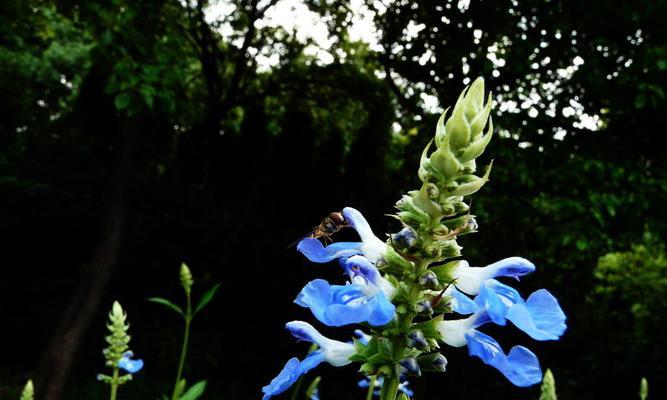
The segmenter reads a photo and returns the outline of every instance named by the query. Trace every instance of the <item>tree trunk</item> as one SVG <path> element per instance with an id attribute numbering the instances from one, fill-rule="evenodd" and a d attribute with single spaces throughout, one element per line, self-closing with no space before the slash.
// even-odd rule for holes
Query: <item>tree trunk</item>
<path id="1" fill-rule="evenodd" d="M 106 204 L 98 241 L 93 253 L 90 267 L 86 269 L 70 299 L 39 365 L 36 376 L 37 394 L 39 399 L 58 400 L 62 399 L 67 379 L 77 352 L 88 328 L 98 309 L 106 288 L 117 262 L 127 215 L 128 194 L 131 181 L 132 159 L 134 140 L 131 134 L 120 132 L 120 142 L 112 166 L 107 189 Z"/>

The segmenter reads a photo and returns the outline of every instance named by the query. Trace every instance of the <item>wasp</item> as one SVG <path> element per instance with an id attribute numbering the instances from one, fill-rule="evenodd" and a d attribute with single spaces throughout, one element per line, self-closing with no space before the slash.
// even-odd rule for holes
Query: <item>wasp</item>
<path id="1" fill-rule="evenodd" d="M 306 238 L 324 238 L 325 244 L 327 241 L 332 242 L 331 236 L 342 229 L 350 226 L 342 212 L 337 211 L 331 213 L 321 221 L 319 225 L 313 228 L 311 232 L 303 237 Z M 287 247 L 290 248 L 304 238 L 302 237 Z"/>

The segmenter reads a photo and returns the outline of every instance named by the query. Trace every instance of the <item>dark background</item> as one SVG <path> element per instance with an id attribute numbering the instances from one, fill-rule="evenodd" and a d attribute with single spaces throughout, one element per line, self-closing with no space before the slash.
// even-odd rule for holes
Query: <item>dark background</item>
<path id="1" fill-rule="evenodd" d="M 473 207 L 481 232 L 461 238 L 465 257 L 475 266 L 518 254 L 533 260 L 539 269 L 516 286 L 525 294 L 544 286 L 557 296 L 568 317 L 568 331 L 560 342 L 536 343 L 510 329 L 484 328 L 508 349 L 515 344 L 527 345 L 554 374 L 561 399 L 636 398 L 641 377 L 648 378 L 652 399 L 664 396 L 667 294 L 667 259 L 664 248 L 667 190 L 664 148 L 665 84 L 667 75 L 666 1 L 474 1 L 462 12 L 456 2 L 391 3 L 386 9 L 368 1 L 380 34 L 378 49 L 348 38 L 352 9 L 345 1 L 307 2 L 331 30 L 333 63 L 322 63 L 303 52 L 307 44 L 280 28 L 260 24 L 274 2 L 234 1 L 230 14 L 212 21 L 205 19 L 206 1 L 14 1 L 0 4 L 0 210 L 3 272 L 0 284 L 2 319 L 0 398 L 12 398 L 29 377 L 42 389 L 64 386 L 64 399 L 105 398 L 107 389 L 94 379 L 104 368 L 105 317 L 113 300 L 120 300 L 130 316 L 133 350 L 147 365 L 121 392 L 122 399 L 155 398 L 170 391 L 182 335 L 178 316 L 146 300 L 153 295 L 182 300 L 178 280 L 179 263 L 187 261 L 195 276 L 195 295 L 221 281 L 220 294 L 193 324 L 192 345 L 186 375 L 189 381 L 208 379 L 207 399 L 254 399 L 290 356 L 303 356 L 308 346 L 296 343 L 282 327 L 289 320 L 314 318 L 291 302 L 302 286 L 316 277 L 343 282 L 336 265 L 312 265 L 287 245 L 303 236 L 329 212 L 351 205 L 363 211 L 378 235 L 400 228 L 386 215 L 404 192 L 419 187 L 416 173 L 420 151 L 433 135 L 437 114 L 426 111 L 421 93 L 437 96 L 444 108 L 453 103 L 467 81 L 481 75 L 496 96 L 495 136 L 482 160 L 495 159 L 491 180 L 475 197 Z M 458 349 L 444 348 L 449 371 L 413 382 L 417 399 L 538 398 L 539 388 L 515 389 L 496 371 Z M 322 375 L 322 399 L 361 399 L 354 367 L 336 369 L 324 365 L 309 375 Z M 257 52 L 279 55 L 279 63 L 269 70 L 257 70 Z M 581 113 L 600 118 L 595 131 L 580 125 Z M 506 64 L 496 66 L 486 57 L 494 43 Z M 349 338 L 351 329 L 322 329 L 336 339 Z M 424 24 L 415 38 L 406 38 L 406 26 Z M 65 340 L 64 331 L 81 326 L 76 340 Z M 65 354 L 72 360 L 71 374 L 55 379 L 66 368 Z M 419 62 L 427 48 L 435 56 Z M 217 33 L 223 24 L 232 34 Z"/>

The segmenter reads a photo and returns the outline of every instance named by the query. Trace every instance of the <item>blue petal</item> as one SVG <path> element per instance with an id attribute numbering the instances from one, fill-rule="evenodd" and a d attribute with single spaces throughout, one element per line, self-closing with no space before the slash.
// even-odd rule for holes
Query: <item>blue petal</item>
<path id="1" fill-rule="evenodd" d="M 355 255 L 350 257 L 340 259 L 339 262 L 346 272 L 350 277 L 361 276 L 371 283 L 377 286 L 380 286 L 382 277 L 378 269 L 366 258 L 360 255 Z"/>
<path id="2" fill-rule="evenodd" d="M 143 360 L 139 359 L 133 360 L 131 358 L 131 352 L 127 352 L 129 353 L 124 354 L 122 358 L 119 360 L 118 365 L 119 368 L 124 370 L 131 374 L 133 374 L 139 371 L 143 368 L 144 364 Z"/>
<path id="3" fill-rule="evenodd" d="M 381 326 L 385 325 L 393 320 L 396 312 L 396 309 L 393 303 L 388 299 L 384 293 L 380 291 L 368 303 L 371 309 L 371 312 L 367 321 L 374 326 Z"/>
<path id="4" fill-rule="evenodd" d="M 355 284 L 343 286 L 330 284 L 324 280 L 318 279 L 307 284 L 298 296 L 295 302 L 303 307 L 310 308 L 317 319 L 329 326 L 340 326 L 358 323 L 367 322 L 374 326 L 381 326 L 386 324 L 394 318 L 395 312 L 395 307 L 380 290 L 370 298 L 365 296 L 363 286 Z"/>
<path id="5" fill-rule="evenodd" d="M 525 387 L 539 383 L 542 379 L 542 374 L 538 359 L 531 351 L 524 347 L 520 346 L 516 346 L 511 349 L 508 356 L 505 354 L 497 341 L 489 336 L 473 329 L 469 333 L 465 334 L 466 341 L 469 349 L 469 354 L 480 358 L 484 363 L 493 367 L 500 371 L 506 378 L 516 386 Z"/>
<path id="6" fill-rule="evenodd" d="M 481 308 L 485 309 L 490 319 L 495 323 L 502 326 L 506 325 L 506 316 L 509 308 L 516 304 L 523 304 L 524 300 L 515 289 L 507 285 L 501 283 L 493 279 L 484 282 L 480 289 L 480 293 L 475 299 L 476 304 Z"/>
<path id="7" fill-rule="evenodd" d="M 476 302 L 453 286 L 452 286 L 449 293 L 452 297 L 450 301 L 454 312 L 464 315 L 472 314 L 479 310 L 479 307 Z"/>
<path id="8" fill-rule="evenodd" d="M 307 356 L 303 361 L 299 361 L 296 357 L 289 360 L 281 372 L 267 385 L 263 387 L 262 391 L 264 394 L 262 400 L 267 400 L 274 396 L 284 392 L 302 375 L 306 373 L 319 364 L 325 359 L 321 351 L 315 351 Z"/>
<path id="9" fill-rule="evenodd" d="M 361 248 L 362 244 L 361 242 L 337 242 L 325 247 L 322 244 L 319 240 L 312 238 L 306 238 L 301 240 L 297 246 L 297 250 L 304 254 L 310 261 L 318 263 L 325 263 L 341 257 L 348 257 L 354 255 L 362 254 Z"/>
<path id="10" fill-rule="evenodd" d="M 495 270 L 492 277 L 496 277 L 500 276 L 518 278 L 534 271 L 535 269 L 535 265 L 526 259 L 519 257 L 509 257 L 492 264 L 487 267 Z"/>
<path id="11" fill-rule="evenodd" d="M 553 295 L 545 289 L 541 289 L 531 294 L 525 304 L 518 304 L 511 307 L 508 312 L 506 318 L 510 320 L 513 324 L 536 340 L 556 340 L 566 331 L 566 317 L 557 300 Z"/>

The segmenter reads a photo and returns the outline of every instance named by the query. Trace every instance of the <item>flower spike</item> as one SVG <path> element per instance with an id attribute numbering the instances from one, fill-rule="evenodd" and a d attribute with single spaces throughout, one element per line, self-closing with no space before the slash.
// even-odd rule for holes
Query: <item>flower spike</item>
<path id="1" fill-rule="evenodd" d="M 506 277 L 518 279 L 534 271 L 535 265 L 522 257 L 509 257 L 484 267 L 472 267 L 460 258 L 462 248 L 457 242 L 458 237 L 476 232 L 479 224 L 471 212 L 471 200 L 467 197 L 480 190 L 489 179 L 492 161 L 484 170 L 477 172 L 478 158 L 486 149 L 494 134 L 491 118 L 494 97 L 484 89 L 484 81 L 480 77 L 461 93 L 454 107 L 445 111 L 437 122 L 435 136 L 421 154 L 417 175 L 421 185 L 405 193 L 396 204 L 397 212 L 394 216 L 402 225 L 385 242 L 377 237 L 364 217 L 357 209 L 346 207 L 337 215 L 360 236 L 358 241 L 338 242 L 328 245 L 313 237 L 302 239 L 296 249 L 312 262 L 323 263 L 338 260 L 349 281 L 337 286 L 319 278 L 307 283 L 295 300 L 298 305 L 310 309 L 316 319 L 328 326 L 364 324 L 363 330 L 354 330 L 359 339 L 346 343 L 326 338 L 307 322 L 294 321 L 287 324 L 288 331 L 298 339 L 317 344 L 319 348 L 302 360 L 293 357 L 263 391 L 265 400 L 285 391 L 301 376 L 322 362 L 338 367 L 357 361 L 366 379 L 359 384 L 368 388 L 367 400 L 378 394 L 382 400 L 407 400 L 414 394 L 407 388 L 406 375 L 418 376 L 423 372 L 445 372 L 449 367 L 446 356 L 440 353 L 440 342 L 455 347 L 467 347 L 469 354 L 501 372 L 512 384 L 522 387 L 536 384 L 543 378 L 538 357 L 524 346 L 514 346 L 506 353 L 496 340 L 477 329 L 488 323 L 505 326 L 508 321 L 534 339 L 542 341 L 559 339 L 566 330 L 566 317 L 555 297 L 545 289 L 536 290 L 525 299 L 517 290 L 497 280 Z M 451 312 L 463 316 L 459 319 L 445 318 Z"/>

